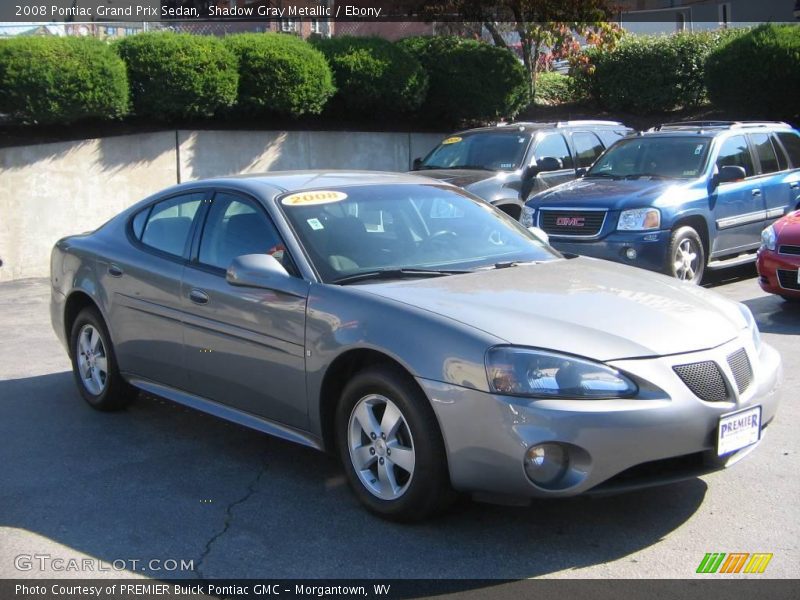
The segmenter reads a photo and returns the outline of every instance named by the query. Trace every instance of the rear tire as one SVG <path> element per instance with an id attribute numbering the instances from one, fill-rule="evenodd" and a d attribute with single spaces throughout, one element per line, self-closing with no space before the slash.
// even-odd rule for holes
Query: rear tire
<path id="1" fill-rule="evenodd" d="M 671 237 L 667 255 L 666 273 L 674 278 L 692 283 L 699 284 L 702 280 L 706 264 L 706 259 L 702 241 L 696 230 L 689 226 L 683 226 L 673 231 Z"/>
<path id="2" fill-rule="evenodd" d="M 450 486 L 444 443 L 434 412 L 429 402 L 409 376 L 399 368 L 387 365 L 369 368 L 355 375 L 344 389 L 336 411 L 336 437 L 339 454 L 350 485 L 356 496 L 368 510 L 386 519 L 403 522 L 420 521 L 440 512 L 453 502 L 457 496 Z"/>
<path id="3" fill-rule="evenodd" d="M 136 390 L 121 377 L 108 331 L 103 319 L 95 308 L 85 308 L 79 313 L 72 326 L 70 340 L 73 374 L 80 393 L 89 405 L 98 410 L 105 411 L 112 411 L 124 408 L 135 398 Z"/>

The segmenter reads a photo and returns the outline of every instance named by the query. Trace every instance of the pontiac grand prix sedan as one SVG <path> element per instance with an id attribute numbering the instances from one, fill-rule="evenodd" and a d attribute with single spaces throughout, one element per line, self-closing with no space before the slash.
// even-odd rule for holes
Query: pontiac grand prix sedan
<path id="1" fill-rule="evenodd" d="M 90 405 L 101 410 L 121 409 L 139 389 L 267 433 L 339 455 L 355 495 L 372 512 L 397 520 L 419 520 L 445 508 L 459 490 L 495 502 L 614 491 L 691 477 L 732 464 L 755 448 L 776 412 L 781 365 L 778 353 L 762 341 L 750 310 L 713 293 L 663 276 L 600 260 L 561 255 L 503 212 L 453 186 L 419 176 L 366 172 L 296 172 L 200 181 L 179 185 L 142 201 L 91 233 L 63 238 L 52 253 L 52 321 L 71 358 L 77 387 Z"/>

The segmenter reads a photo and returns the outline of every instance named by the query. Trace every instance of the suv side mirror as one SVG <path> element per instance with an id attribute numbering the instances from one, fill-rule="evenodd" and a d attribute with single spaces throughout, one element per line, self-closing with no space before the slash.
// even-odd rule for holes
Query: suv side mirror
<path id="1" fill-rule="evenodd" d="M 745 179 L 747 175 L 745 169 L 740 166 L 722 166 L 719 170 L 717 178 L 718 183 L 725 183 L 743 180 Z"/>
<path id="2" fill-rule="evenodd" d="M 231 285 L 245 287 L 252 287 L 266 289 L 273 289 L 291 277 L 281 263 L 271 255 L 265 254 L 250 254 L 234 258 L 226 273 L 226 281 Z"/>
<path id="3" fill-rule="evenodd" d="M 585 176 L 588 171 L 588 168 L 584 167 L 580 167 L 575 170 L 575 174 L 576 178 L 581 178 Z"/>
<path id="4" fill-rule="evenodd" d="M 539 174 L 545 172 L 557 171 L 563 169 L 563 163 L 560 159 L 552 157 L 542 157 L 536 161 L 536 164 L 530 165 L 523 170 L 521 178 L 524 181 L 529 181 Z"/>
<path id="5" fill-rule="evenodd" d="M 419 171 L 422 165 L 422 159 L 419 157 L 417 157 L 413 159 L 412 164 L 412 171 Z"/>

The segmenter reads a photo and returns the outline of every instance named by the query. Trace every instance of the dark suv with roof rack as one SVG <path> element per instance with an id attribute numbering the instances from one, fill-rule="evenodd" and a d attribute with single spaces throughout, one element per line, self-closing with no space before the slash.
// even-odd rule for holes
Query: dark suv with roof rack
<path id="1" fill-rule="evenodd" d="M 727 267 L 755 260 L 762 229 L 800 205 L 800 134 L 783 122 L 730 122 L 712 121 L 671 123 L 620 140 L 594 163 L 583 177 L 533 196 L 526 204 L 521 220 L 526 226 L 536 225 L 548 233 L 552 246 L 564 251 L 617 261 L 667 273 L 679 279 L 700 283 L 705 269 Z"/>
<path id="2" fill-rule="evenodd" d="M 533 194 L 575 178 L 577 169 L 589 167 L 607 147 L 634 130 L 616 121 L 583 120 L 579 121 L 537 123 L 523 122 L 473 129 L 456 133 L 446 138 L 423 159 L 414 159 L 414 171 L 424 171 L 424 175 L 449 182 L 479 196 L 518 219 L 525 201 Z"/>

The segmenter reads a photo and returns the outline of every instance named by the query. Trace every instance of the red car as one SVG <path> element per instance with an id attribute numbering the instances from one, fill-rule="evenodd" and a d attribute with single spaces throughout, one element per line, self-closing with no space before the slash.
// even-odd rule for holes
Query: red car
<path id="1" fill-rule="evenodd" d="M 759 283 L 762 289 L 770 293 L 777 294 L 790 301 L 800 301 L 800 209 L 787 215 L 762 231 L 762 243 L 758 253 L 757 267 L 759 275 Z"/>

